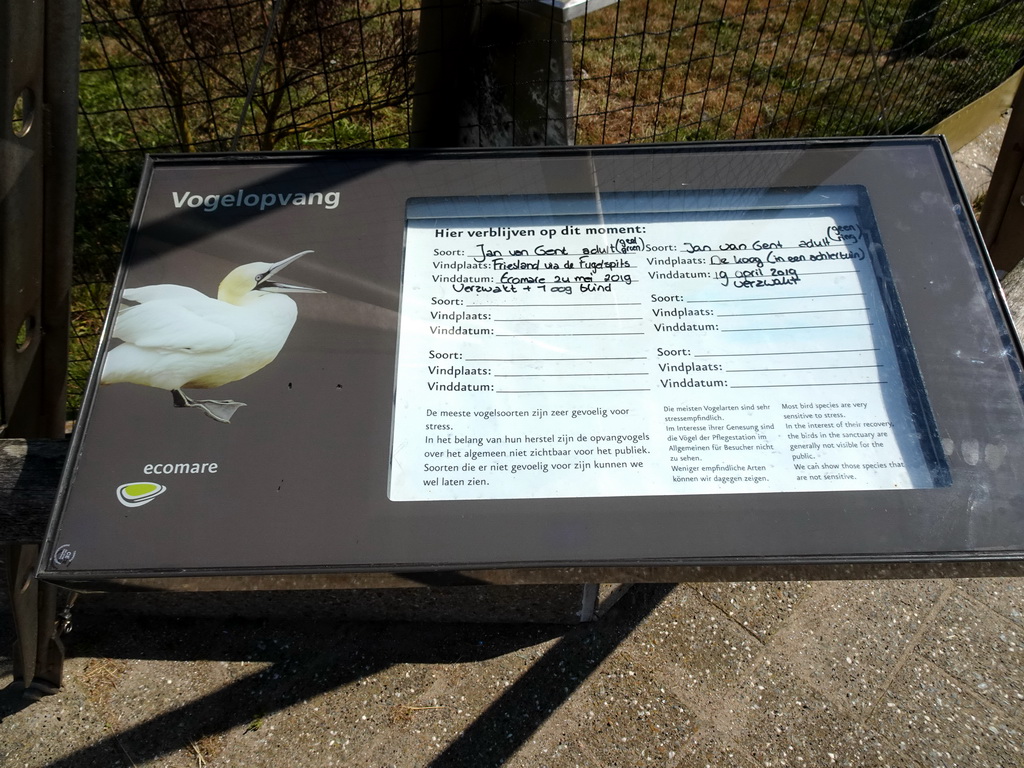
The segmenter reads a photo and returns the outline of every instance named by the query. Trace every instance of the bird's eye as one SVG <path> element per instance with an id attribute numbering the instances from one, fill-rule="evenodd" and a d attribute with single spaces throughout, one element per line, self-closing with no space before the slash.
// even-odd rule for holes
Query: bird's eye
<path id="1" fill-rule="evenodd" d="M 264 273 L 257 275 L 254 282 L 258 283 L 262 282 L 268 275 L 269 274 L 268 272 L 264 272 Z"/>

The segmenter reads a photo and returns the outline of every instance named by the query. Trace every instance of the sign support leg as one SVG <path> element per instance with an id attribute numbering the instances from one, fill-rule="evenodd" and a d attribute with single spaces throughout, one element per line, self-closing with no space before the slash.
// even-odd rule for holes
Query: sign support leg
<path id="1" fill-rule="evenodd" d="M 62 620 L 58 622 L 59 587 L 37 580 L 34 575 L 40 551 L 40 544 L 13 543 L 5 545 L 8 592 L 15 624 L 16 638 L 13 649 L 14 675 L 25 687 L 25 697 L 33 700 L 56 693 L 61 686 L 64 658 L 64 647 L 60 637 L 65 628 L 70 625 L 68 609 L 61 611 Z"/>

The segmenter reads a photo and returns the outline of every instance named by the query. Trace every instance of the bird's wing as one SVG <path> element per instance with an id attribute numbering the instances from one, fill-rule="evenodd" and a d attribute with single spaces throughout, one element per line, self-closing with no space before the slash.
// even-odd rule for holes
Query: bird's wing
<path id="1" fill-rule="evenodd" d="M 202 307 L 198 304 L 191 308 L 174 299 L 147 299 L 143 303 L 119 310 L 113 332 L 115 337 L 139 347 L 187 352 L 213 352 L 225 349 L 235 342 L 235 331 L 225 325 L 204 317 L 196 311 Z M 216 301 L 195 292 L 202 299 L 216 309 Z M 151 286 L 148 288 L 176 288 L 181 286 Z M 126 295 L 131 301 L 138 299 Z"/>
<path id="2" fill-rule="evenodd" d="M 210 302 L 209 298 L 197 290 L 183 286 L 171 284 L 159 284 L 126 289 L 122 293 L 122 299 L 133 302 L 140 303 L 161 300 L 169 300 L 186 307 L 195 305 L 200 307 L 205 302 Z"/>

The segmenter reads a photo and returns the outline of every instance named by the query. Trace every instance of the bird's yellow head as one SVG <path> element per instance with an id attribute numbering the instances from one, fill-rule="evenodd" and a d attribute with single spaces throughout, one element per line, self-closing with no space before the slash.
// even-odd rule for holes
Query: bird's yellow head
<path id="1" fill-rule="evenodd" d="M 239 306 L 252 296 L 262 293 L 325 293 L 318 289 L 273 282 L 273 277 L 284 268 L 299 258 L 313 252 L 308 250 L 293 255 L 277 263 L 257 262 L 242 265 L 231 271 L 221 282 L 218 291 L 218 300 Z"/>

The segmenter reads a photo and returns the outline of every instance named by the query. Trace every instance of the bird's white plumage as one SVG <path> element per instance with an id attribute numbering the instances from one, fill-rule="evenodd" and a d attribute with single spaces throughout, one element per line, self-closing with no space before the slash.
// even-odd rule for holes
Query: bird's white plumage
<path id="1" fill-rule="evenodd" d="M 188 296 L 186 301 L 160 295 L 175 292 L 153 291 L 149 289 L 174 289 L 182 286 L 160 285 L 125 291 L 125 299 L 143 302 L 119 310 L 115 325 L 114 337 L 143 348 L 199 352 L 212 352 L 227 349 L 237 338 L 231 327 L 231 320 L 217 302 L 196 291 L 187 290 L 195 296 Z M 140 292 L 148 293 L 149 297 L 139 297 Z"/>
<path id="2" fill-rule="evenodd" d="M 238 267 L 225 278 L 215 299 L 193 289 L 177 285 L 154 285 L 125 290 L 122 298 L 138 304 L 121 308 L 116 319 L 112 335 L 123 342 L 108 352 L 101 375 L 101 384 L 127 382 L 169 390 L 188 388 L 211 388 L 244 378 L 259 370 L 275 359 L 289 336 L 297 315 L 296 303 L 284 292 L 321 292 L 294 286 L 283 286 L 269 281 L 269 277 L 303 254 L 298 254 L 276 264 L 259 262 Z"/>

